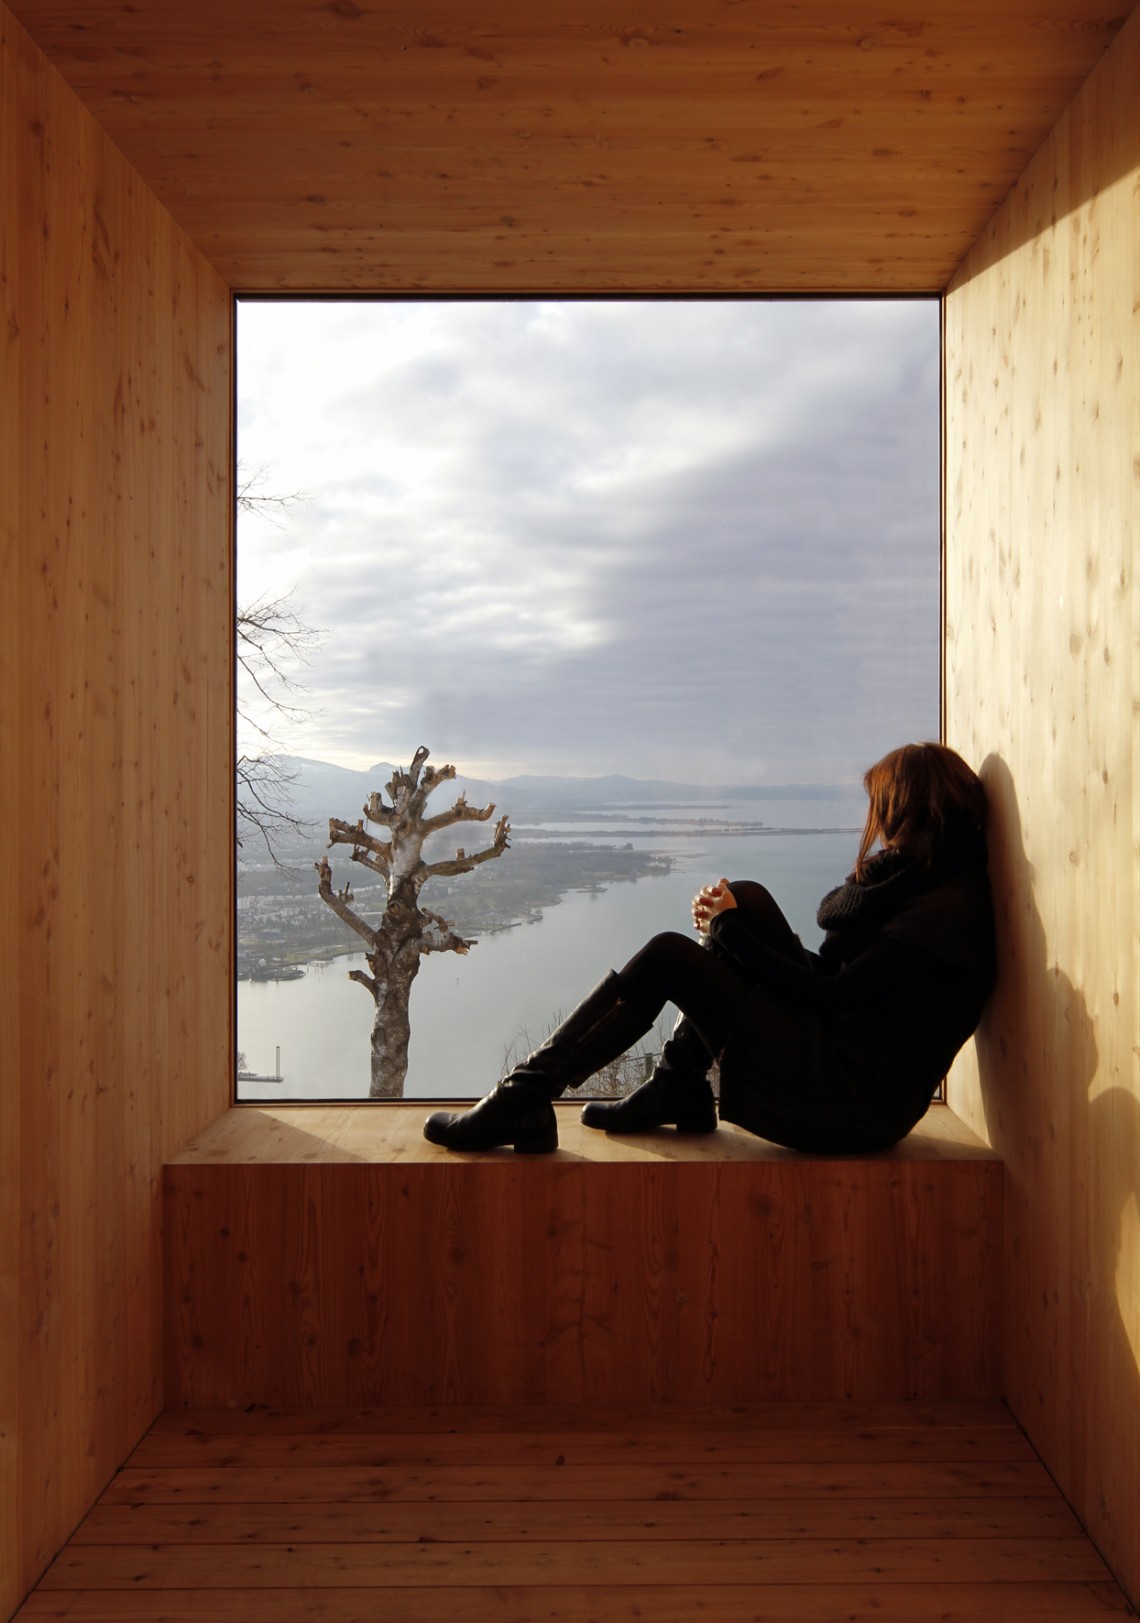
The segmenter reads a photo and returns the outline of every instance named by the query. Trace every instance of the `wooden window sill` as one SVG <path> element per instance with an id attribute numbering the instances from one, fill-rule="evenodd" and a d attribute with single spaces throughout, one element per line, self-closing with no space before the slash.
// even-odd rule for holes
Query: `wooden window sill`
<path id="1" fill-rule="evenodd" d="M 641 1135 L 613 1136 L 581 1126 L 579 1101 L 559 1102 L 557 1109 L 560 1147 L 552 1156 L 518 1157 L 509 1149 L 461 1156 L 441 1149 L 423 1139 L 422 1126 L 427 1113 L 442 1106 L 437 1099 L 386 1104 L 345 1104 L 236 1105 L 172 1156 L 171 1165 L 218 1164 L 362 1163 L 385 1164 L 527 1161 L 533 1164 L 566 1163 L 731 1163 L 813 1159 L 840 1160 L 967 1161 L 1000 1159 L 946 1105 L 936 1104 L 908 1137 L 892 1149 L 869 1156 L 809 1157 L 774 1145 L 726 1123 L 709 1136 L 679 1135 L 671 1129 Z M 454 1101 L 458 1109 L 471 1101 Z"/>

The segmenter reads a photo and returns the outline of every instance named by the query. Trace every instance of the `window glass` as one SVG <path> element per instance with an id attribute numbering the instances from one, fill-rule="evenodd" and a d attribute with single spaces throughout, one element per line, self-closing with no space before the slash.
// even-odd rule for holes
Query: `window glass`
<path id="1" fill-rule="evenodd" d="M 895 744 L 939 734 L 939 323 L 937 300 L 322 302 L 247 300 L 238 305 L 239 614 L 238 1098 L 367 1098 L 372 1088 L 373 975 L 347 914 L 374 928 L 388 900 L 384 875 L 328 841 L 330 817 L 354 825 L 375 793 L 386 807 L 394 769 L 456 767 L 426 800 L 425 816 L 447 812 L 460 796 L 491 815 L 441 829 L 424 858 L 450 867 L 494 846 L 500 816 L 510 819 L 509 845 L 469 871 L 436 874 L 419 900 L 472 949 L 423 954 L 411 989 L 405 1097 L 478 1097 L 604 974 L 660 929 L 690 930 L 689 897 L 706 879 L 754 877 L 768 885 L 809 947 L 817 945 L 816 903 L 851 867 L 863 818 L 862 771 Z M 625 1088 L 645 1074 L 640 1054 L 594 1090 Z M 329 858 L 332 905 L 319 894 L 321 857 Z"/>

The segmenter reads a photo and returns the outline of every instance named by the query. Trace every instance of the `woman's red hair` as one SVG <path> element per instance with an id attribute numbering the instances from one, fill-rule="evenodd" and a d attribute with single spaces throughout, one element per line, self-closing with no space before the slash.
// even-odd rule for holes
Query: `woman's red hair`
<path id="1" fill-rule="evenodd" d="M 867 770 L 863 782 L 870 803 L 855 865 L 856 878 L 863 878 L 866 862 L 876 841 L 929 862 L 940 839 L 953 830 L 984 830 L 987 796 L 979 778 L 955 751 L 938 743 L 907 744 L 891 752 Z"/>

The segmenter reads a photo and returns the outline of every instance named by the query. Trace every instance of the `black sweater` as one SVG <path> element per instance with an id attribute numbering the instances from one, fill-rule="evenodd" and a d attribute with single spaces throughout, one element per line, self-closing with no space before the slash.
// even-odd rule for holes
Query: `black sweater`
<path id="1" fill-rule="evenodd" d="M 930 862 L 902 860 L 890 853 L 871 860 L 863 882 L 851 877 L 822 901 L 818 920 L 828 930 L 820 952 L 789 956 L 773 949 L 755 932 L 743 910 L 729 909 L 713 918 L 709 935 L 739 965 L 756 989 L 722 1054 L 722 1115 L 781 1142 L 794 1142 L 787 1132 L 770 1131 L 749 1104 L 749 1092 L 776 1100 L 786 1094 L 807 1131 L 822 1111 L 830 1124 L 848 1116 L 856 1139 L 861 1121 L 873 1139 L 891 1143 L 919 1119 L 956 1052 L 975 1030 L 994 978 L 993 922 L 984 846 L 980 836 L 969 834 L 944 843 Z M 773 1054 L 785 1075 L 772 1077 Z"/>

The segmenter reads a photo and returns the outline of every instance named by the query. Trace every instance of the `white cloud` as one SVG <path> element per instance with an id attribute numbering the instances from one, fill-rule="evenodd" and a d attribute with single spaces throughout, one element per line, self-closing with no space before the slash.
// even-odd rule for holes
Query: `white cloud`
<path id="1" fill-rule="evenodd" d="M 476 304 L 246 304 L 239 315 L 239 456 L 245 467 L 265 467 L 265 488 L 308 491 L 286 530 L 244 518 L 238 547 L 241 598 L 294 585 L 305 617 L 332 632 L 308 675 L 319 720 L 291 735 L 290 748 L 353 765 L 409 754 L 419 742 L 463 765 L 580 773 L 622 770 L 665 776 L 721 770 L 731 757 L 736 778 L 851 776 L 902 737 L 932 733 L 937 722 L 938 386 L 937 306 L 929 303 L 490 303 Z"/>

